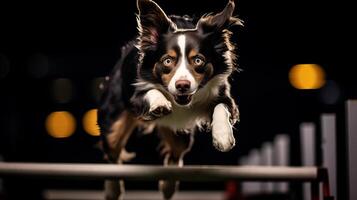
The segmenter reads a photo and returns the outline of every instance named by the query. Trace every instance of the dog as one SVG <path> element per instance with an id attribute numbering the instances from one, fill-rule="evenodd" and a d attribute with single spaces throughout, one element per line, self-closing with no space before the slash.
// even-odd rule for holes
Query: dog
<path id="1" fill-rule="evenodd" d="M 235 139 L 233 133 L 233 125 L 239 121 L 239 113 L 237 105 L 231 96 L 229 78 L 233 72 L 237 70 L 235 48 L 230 39 L 232 34 L 232 27 L 243 25 L 241 20 L 233 15 L 235 5 L 233 0 L 229 0 L 225 8 L 219 14 L 207 14 L 198 19 L 194 19 L 187 16 L 168 16 L 153 0 L 137 0 L 138 13 L 137 18 L 138 37 L 122 48 L 121 57 L 110 75 L 102 86 L 103 92 L 98 112 L 98 122 L 103 140 L 103 148 L 109 161 L 120 164 L 132 158 L 135 154 L 126 152 L 125 145 L 132 132 L 138 128 L 144 132 L 150 133 L 155 129 L 159 134 L 163 142 L 164 165 L 174 165 L 183 166 L 183 157 L 190 149 L 193 143 L 193 135 L 197 129 L 206 130 L 212 133 L 212 143 L 217 150 L 224 152 L 231 150 L 235 145 Z M 121 199 L 124 191 L 124 181 L 105 181 L 105 192 L 107 200 Z M 178 181 L 160 180 L 159 185 L 165 199 L 170 199 L 178 186 Z"/>

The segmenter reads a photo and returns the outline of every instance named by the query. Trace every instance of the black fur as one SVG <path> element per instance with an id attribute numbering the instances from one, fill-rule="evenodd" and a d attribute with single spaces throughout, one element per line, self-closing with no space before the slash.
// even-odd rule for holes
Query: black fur
<path id="1" fill-rule="evenodd" d="M 102 84 L 103 88 L 103 92 L 99 104 L 100 106 L 98 110 L 98 124 L 100 128 L 104 151 L 108 153 L 108 148 L 106 136 L 110 131 L 111 127 L 113 124 L 124 110 L 130 110 L 140 116 L 148 112 L 148 105 L 141 100 L 146 91 L 135 91 L 135 87 L 133 85 L 137 79 L 138 74 L 140 65 L 139 60 L 139 50 L 135 46 L 138 41 L 134 40 L 122 47 L 119 61 L 116 64 L 107 80 Z M 189 16 L 179 16 L 173 15 L 169 17 L 179 28 L 194 28 L 197 21 Z M 145 76 L 145 69 L 144 72 L 140 74 L 140 77 L 146 80 L 149 80 L 155 83 L 160 83 L 160 80 L 152 80 L 152 76 L 148 71 L 146 74 L 149 76 Z M 150 54 L 145 57 L 150 58 Z M 135 94 L 135 98 L 130 98 Z"/>

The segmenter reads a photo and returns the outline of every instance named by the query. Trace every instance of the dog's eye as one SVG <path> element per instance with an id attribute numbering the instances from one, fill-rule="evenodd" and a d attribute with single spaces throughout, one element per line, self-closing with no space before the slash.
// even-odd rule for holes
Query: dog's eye
<path id="1" fill-rule="evenodd" d="M 173 62 L 172 58 L 165 58 L 162 63 L 166 66 L 171 66 Z"/>
<path id="2" fill-rule="evenodd" d="M 199 58 L 200 57 L 195 57 L 193 61 L 194 61 L 194 65 L 199 66 L 203 65 L 204 63 L 203 59 Z"/>

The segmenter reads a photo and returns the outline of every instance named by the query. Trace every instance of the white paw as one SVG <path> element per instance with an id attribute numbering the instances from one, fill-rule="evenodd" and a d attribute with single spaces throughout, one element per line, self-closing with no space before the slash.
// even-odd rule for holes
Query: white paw
<path id="1" fill-rule="evenodd" d="M 226 152 L 232 149 L 235 145 L 235 139 L 233 133 L 232 127 L 229 121 L 221 121 L 217 122 L 213 122 L 212 125 L 212 132 L 213 144 L 216 149 L 222 152 Z"/>
<path id="2" fill-rule="evenodd" d="M 161 98 L 157 98 L 155 102 L 154 100 L 150 105 L 149 113 L 151 113 L 159 115 L 164 114 L 168 114 L 170 113 L 172 109 L 172 105 L 170 101 L 168 101 L 163 95 Z"/>
<path id="3" fill-rule="evenodd" d="M 144 119 L 149 120 L 154 120 L 161 117 L 171 113 L 172 111 L 172 106 L 171 102 L 167 100 L 165 96 L 159 91 L 155 89 L 151 89 L 153 90 L 148 91 L 144 97 L 144 98 L 149 104 L 149 109 L 147 113 L 145 114 Z"/>

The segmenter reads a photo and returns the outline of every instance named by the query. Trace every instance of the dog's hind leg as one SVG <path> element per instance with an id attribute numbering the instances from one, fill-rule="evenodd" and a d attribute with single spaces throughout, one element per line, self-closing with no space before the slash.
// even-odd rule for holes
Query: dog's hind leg
<path id="1" fill-rule="evenodd" d="M 124 111 L 120 116 L 117 121 L 113 124 L 111 129 L 111 133 L 106 137 L 110 151 L 109 153 L 109 157 L 115 160 L 118 164 L 122 164 L 124 160 L 127 161 L 135 156 L 135 154 L 126 152 L 125 146 L 131 134 L 134 130 L 138 124 L 137 120 L 130 112 Z M 124 191 L 125 193 L 124 180 L 105 180 L 105 200 L 119 200 L 123 199 Z"/>
<path id="2" fill-rule="evenodd" d="M 105 200 L 119 200 L 123 199 L 123 195 L 125 190 L 124 186 L 124 182 L 122 180 L 116 181 L 118 180 L 106 180 L 105 183 Z"/>
<path id="3" fill-rule="evenodd" d="M 176 165 L 182 168 L 183 164 L 183 158 L 186 153 L 189 152 L 193 143 L 193 133 L 176 133 L 170 129 L 161 127 L 158 129 L 162 142 L 161 140 L 162 149 L 161 153 L 165 156 L 164 161 L 164 166 L 172 165 Z M 175 191 L 178 189 L 179 181 L 171 180 L 160 180 L 159 184 L 159 188 L 162 192 L 165 200 L 171 199 Z"/>

